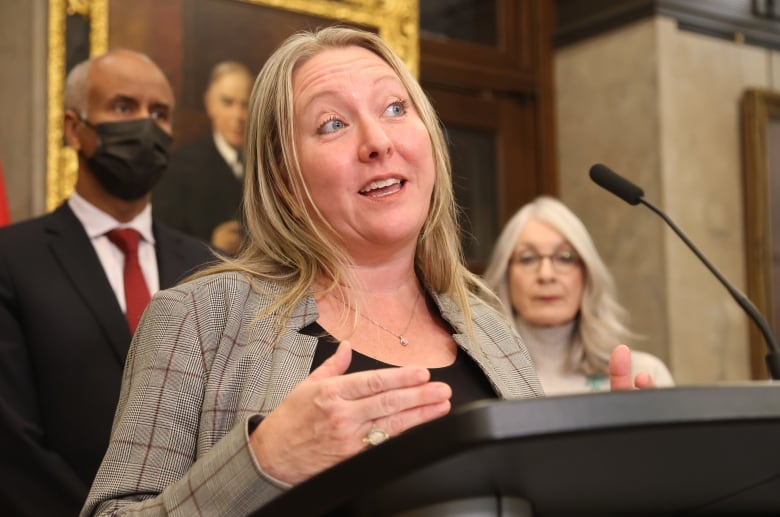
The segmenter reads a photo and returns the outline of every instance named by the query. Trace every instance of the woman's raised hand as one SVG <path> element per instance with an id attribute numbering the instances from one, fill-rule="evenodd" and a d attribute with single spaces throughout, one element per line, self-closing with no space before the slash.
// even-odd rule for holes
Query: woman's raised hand
<path id="1" fill-rule="evenodd" d="M 656 387 L 652 378 L 647 372 L 640 372 L 632 379 L 631 366 L 631 353 L 629 347 L 623 344 L 619 344 L 613 349 L 609 362 L 610 386 L 613 391 L 651 388 Z"/>
<path id="2" fill-rule="evenodd" d="M 450 409 L 451 388 L 447 384 L 429 381 L 430 371 L 421 367 L 396 367 L 345 374 L 351 360 L 351 345 L 344 340 L 333 355 L 290 392 L 280 405 L 263 420 L 250 437 L 251 446 L 259 464 L 265 473 L 283 482 L 297 484 L 370 446 L 367 439 L 370 432 L 374 439 L 397 435 L 415 426 L 447 414 Z"/>

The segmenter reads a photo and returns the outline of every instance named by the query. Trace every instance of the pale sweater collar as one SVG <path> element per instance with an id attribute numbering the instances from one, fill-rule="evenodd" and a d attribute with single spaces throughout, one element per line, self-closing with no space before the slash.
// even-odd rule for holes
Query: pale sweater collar
<path id="1" fill-rule="evenodd" d="M 518 332 L 523 339 L 538 369 L 543 370 L 552 369 L 558 371 L 562 368 L 566 361 L 576 323 L 576 319 L 557 326 L 536 326 L 529 323 L 518 316 L 515 316 L 515 325 Z"/>
<path id="2" fill-rule="evenodd" d="M 534 326 L 519 318 L 515 318 L 515 324 L 528 349 L 534 363 L 540 381 L 547 395 L 556 395 L 600 391 L 609 389 L 608 377 L 602 375 L 588 376 L 582 373 L 571 371 L 567 361 L 570 348 L 574 335 L 577 319 L 562 325 L 547 327 Z"/>

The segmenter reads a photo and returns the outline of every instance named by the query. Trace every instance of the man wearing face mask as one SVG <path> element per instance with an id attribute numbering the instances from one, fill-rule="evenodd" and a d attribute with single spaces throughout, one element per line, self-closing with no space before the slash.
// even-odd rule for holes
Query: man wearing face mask
<path id="1" fill-rule="evenodd" d="M 74 193 L 51 214 L 0 229 L 0 488 L 0 506 L 7 515 L 77 515 L 105 451 L 118 398 L 123 367 L 133 331 L 151 294 L 170 285 L 214 258 L 203 243 L 153 221 L 149 193 L 166 170 L 171 136 L 172 89 L 161 70 L 144 55 L 121 49 L 76 65 L 66 79 L 64 129 L 67 142 L 78 154 L 78 173 Z"/>

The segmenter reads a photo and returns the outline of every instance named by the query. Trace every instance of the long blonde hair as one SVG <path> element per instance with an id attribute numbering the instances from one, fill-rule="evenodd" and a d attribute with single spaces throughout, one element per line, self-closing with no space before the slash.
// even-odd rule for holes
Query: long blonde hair
<path id="1" fill-rule="evenodd" d="M 587 375 L 596 374 L 608 374 L 609 357 L 614 346 L 630 337 L 635 338 L 640 337 L 628 329 L 626 322 L 627 312 L 617 301 L 614 280 L 600 256 L 590 235 L 581 220 L 559 200 L 545 196 L 540 196 L 520 209 L 505 225 L 495 245 L 487 268 L 484 274 L 484 280 L 502 302 L 504 313 L 510 321 L 514 322 L 514 311 L 511 301 L 508 271 L 509 262 L 520 233 L 531 219 L 544 222 L 560 233 L 576 251 L 581 258 L 584 270 L 584 289 L 568 361 L 573 370 Z"/>
<path id="2" fill-rule="evenodd" d="M 266 62 L 256 79 L 249 101 L 249 119 L 245 144 L 246 168 L 243 207 L 248 235 L 240 254 L 202 272 L 198 276 L 221 271 L 241 271 L 251 278 L 260 278 L 287 285 L 266 312 L 278 311 L 277 323 L 282 326 L 300 300 L 313 293 L 316 282 L 325 280 L 324 292 L 352 283 L 346 269 L 352 263 L 344 249 L 315 222 L 323 220 L 314 206 L 302 175 L 294 143 L 293 74 L 303 63 L 324 50 L 352 46 L 365 48 L 380 57 L 394 70 L 406 89 L 430 136 L 435 166 L 435 180 L 428 214 L 418 237 L 414 265 L 434 292 L 449 295 L 464 313 L 466 323 L 470 332 L 469 292 L 482 288 L 482 281 L 465 267 L 457 228 L 456 211 L 447 146 L 434 109 L 418 83 L 401 59 L 377 36 L 369 32 L 343 27 L 329 27 L 313 32 L 300 32 L 289 37 Z M 314 215 L 305 207 L 313 207 Z"/>

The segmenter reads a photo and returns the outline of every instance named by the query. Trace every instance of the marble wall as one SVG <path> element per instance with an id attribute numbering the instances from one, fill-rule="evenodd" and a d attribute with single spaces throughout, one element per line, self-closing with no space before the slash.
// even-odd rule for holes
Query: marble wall
<path id="1" fill-rule="evenodd" d="M 584 220 L 617 280 L 620 298 L 632 315 L 632 327 L 646 337 L 632 344 L 664 358 L 681 385 L 749 379 L 748 320 L 724 288 L 659 218 L 643 206 L 630 206 L 593 184 L 586 173 L 593 163 L 602 162 L 644 188 L 647 199 L 666 212 L 736 288 L 745 289 L 745 271 L 739 102 L 744 89 L 757 87 L 780 89 L 780 53 L 679 30 L 675 20 L 656 16 L 557 50 L 555 66 L 559 165 L 561 198 Z"/>

